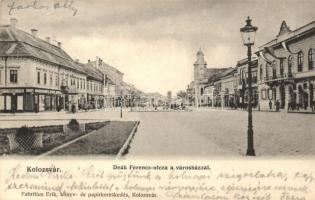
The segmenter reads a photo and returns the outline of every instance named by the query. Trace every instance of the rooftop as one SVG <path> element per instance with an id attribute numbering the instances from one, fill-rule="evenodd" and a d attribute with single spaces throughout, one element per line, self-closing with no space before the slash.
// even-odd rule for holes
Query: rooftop
<path id="1" fill-rule="evenodd" d="M 76 71 L 82 72 L 76 65 L 76 63 L 61 47 L 54 45 L 31 34 L 21 30 L 11 25 L 2 25 L 0 28 L 0 57 L 17 57 L 15 56 L 22 57 L 31 57 L 54 64 L 75 70 Z"/>

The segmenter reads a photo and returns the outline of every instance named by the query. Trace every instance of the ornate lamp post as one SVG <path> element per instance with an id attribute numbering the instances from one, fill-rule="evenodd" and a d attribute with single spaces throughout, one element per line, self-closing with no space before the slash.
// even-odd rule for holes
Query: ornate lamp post
<path id="1" fill-rule="evenodd" d="M 246 25 L 242 28 L 240 30 L 242 36 L 243 42 L 244 45 L 247 46 L 248 52 L 247 50 L 248 60 L 248 128 L 247 132 L 248 136 L 248 143 L 246 155 L 249 156 L 255 156 L 254 141 L 253 135 L 254 133 L 253 129 L 252 116 L 252 84 L 251 63 L 251 58 L 252 54 L 251 50 L 251 46 L 254 45 L 255 39 L 255 35 L 258 28 L 254 26 L 251 25 L 251 19 L 248 17 L 246 21 Z"/>

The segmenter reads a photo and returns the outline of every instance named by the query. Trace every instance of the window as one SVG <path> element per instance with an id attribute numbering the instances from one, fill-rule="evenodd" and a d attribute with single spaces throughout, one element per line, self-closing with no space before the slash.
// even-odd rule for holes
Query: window
<path id="1" fill-rule="evenodd" d="M 266 80 L 269 80 L 269 72 L 268 71 L 269 65 L 267 62 L 265 68 L 265 72 L 266 76 L 265 74 Z"/>
<path id="2" fill-rule="evenodd" d="M 283 77 L 284 69 L 283 63 L 283 59 L 281 59 L 280 62 L 280 76 Z"/>
<path id="3" fill-rule="evenodd" d="M 50 86 L 52 86 L 53 82 L 53 76 L 54 75 L 50 74 Z"/>
<path id="4" fill-rule="evenodd" d="M 18 70 L 10 70 L 10 82 L 13 83 L 17 83 L 18 76 L 17 71 Z"/>
<path id="5" fill-rule="evenodd" d="M 289 77 L 292 76 L 292 69 L 293 57 L 290 55 L 288 58 L 288 75 Z"/>
<path id="6" fill-rule="evenodd" d="M 314 68 L 314 56 L 315 50 L 313 49 L 309 49 L 308 56 L 308 66 L 309 70 L 313 70 Z"/>
<path id="7" fill-rule="evenodd" d="M 1 74 L 2 71 L 0 69 L 0 84 L 1 82 L 2 78 L 1 80 L 2 76 L 2 72 Z"/>
<path id="8" fill-rule="evenodd" d="M 59 85 L 58 74 L 55 74 L 55 86 L 58 86 Z"/>
<path id="9" fill-rule="evenodd" d="M 263 78 L 263 72 L 262 63 L 260 66 L 259 75 L 261 81 Z"/>
<path id="10" fill-rule="evenodd" d="M 37 83 L 40 84 L 40 71 L 38 71 L 37 74 Z"/>
<path id="11" fill-rule="evenodd" d="M 273 61 L 272 66 L 272 76 L 274 80 L 276 77 L 276 61 Z"/>
<path id="12" fill-rule="evenodd" d="M 298 72 L 302 72 L 303 70 L 303 53 L 301 50 L 298 54 L 297 62 L 298 66 Z"/>
<path id="13" fill-rule="evenodd" d="M 44 83 L 46 86 L 47 82 L 47 75 L 48 74 L 44 73 Z"/>
<path id="14" fill-rule="evenodd" d="M 257 83 L 257 71 L 253 71 L 252 74 L 252 83 Z"/>
<path id="15" fill-rule="evenodd" d="M 202 89 L 201 87 L 200 94 L 201 95 L 203 95 L 204 91 L 203 87 Z"/>

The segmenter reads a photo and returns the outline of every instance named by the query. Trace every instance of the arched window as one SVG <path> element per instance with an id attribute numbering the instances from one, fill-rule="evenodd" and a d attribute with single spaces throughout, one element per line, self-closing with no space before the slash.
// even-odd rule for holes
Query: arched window
<path id="1" fill-rule="evenodd" d="M 288 58 L 288 76 L 291 77 L 292 75 L 292 69 L 293 57 L 290 55 Z"/>
<path id="2" fill-rule="evenodd" d="M 309 70 L 313 70 L 314 68 L 314 56 L 315 50 L 311 48 L 310 50 L 309 48 L 308 55 L 308 66 Z"/>
<path id="3" fill-rule="evenodd" d="M 298 72 L 302 72 L 303 70 L 303 53 L 301 50 L 298 54 L 297 60 L 298 68 Z"/>

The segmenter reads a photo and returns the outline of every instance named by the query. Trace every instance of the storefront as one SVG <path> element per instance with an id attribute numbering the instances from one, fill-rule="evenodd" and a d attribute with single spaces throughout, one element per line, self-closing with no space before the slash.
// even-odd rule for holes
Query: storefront
<path id="1" fill-rule="evenodd" d="M 58 98 L 60 98 L 61 92 L 54 90 L 50 90 L 30 88 L 8 88 L 6 89 L 0 89 L 0 112 L 14 113 L 19 112 L 32 112 L 51 111 L 55 111 L 59 103 Z"/>

